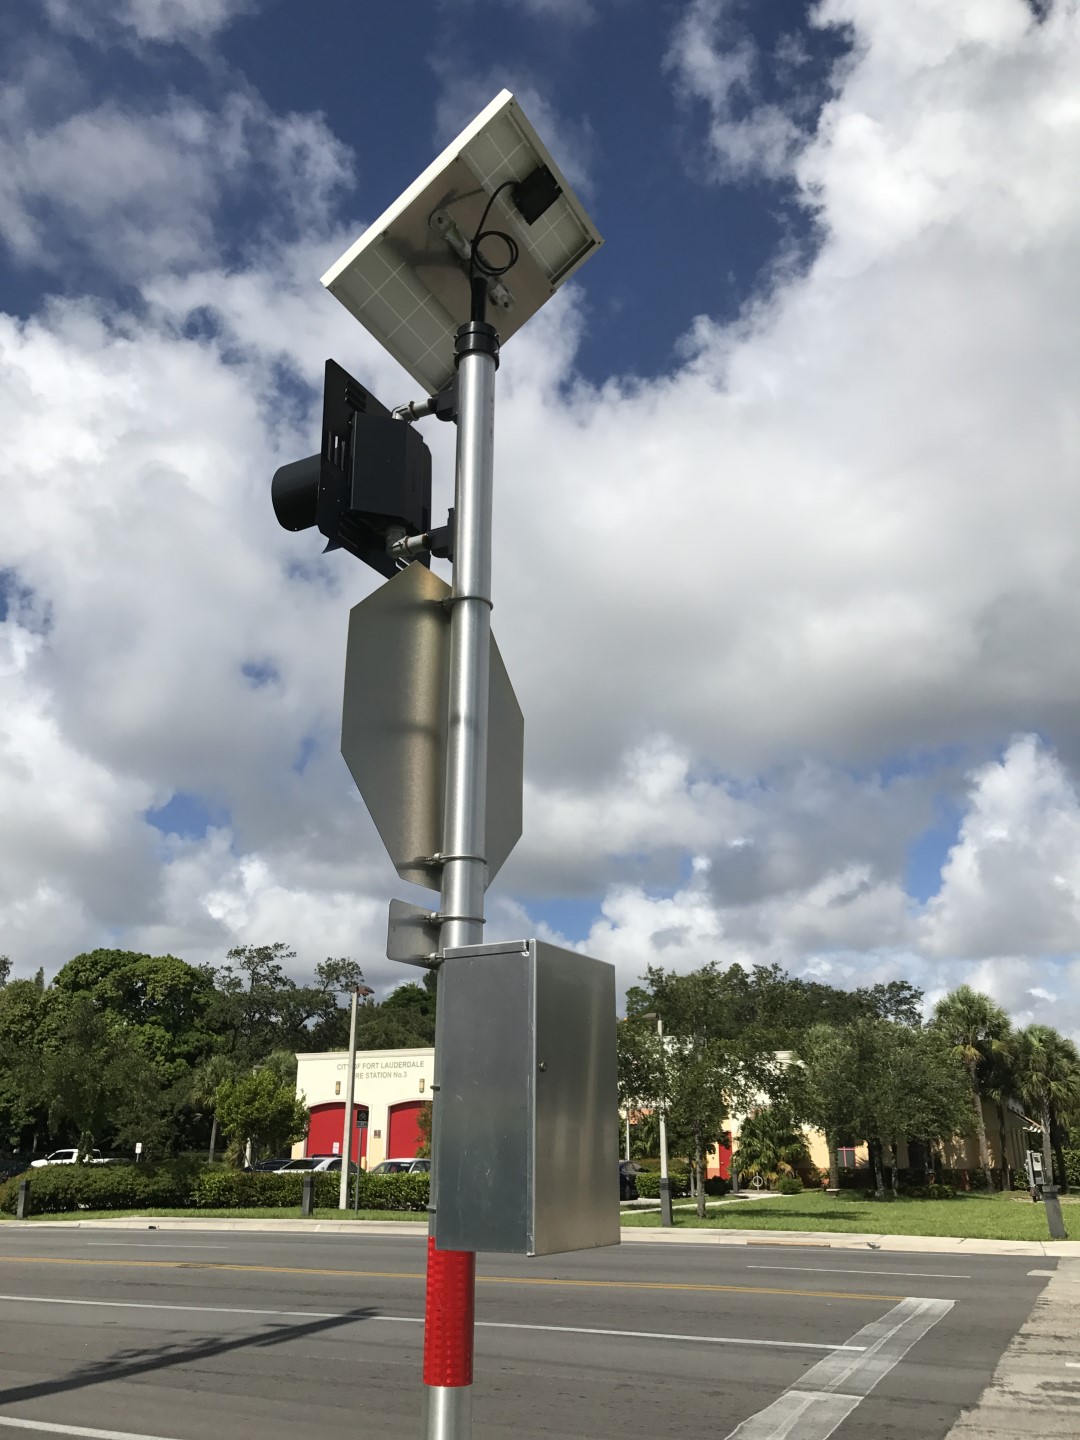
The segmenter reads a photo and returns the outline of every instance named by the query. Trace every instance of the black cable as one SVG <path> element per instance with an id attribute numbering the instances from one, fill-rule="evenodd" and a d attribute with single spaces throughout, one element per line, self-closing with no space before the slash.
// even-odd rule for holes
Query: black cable
<path id="1" fill-rule="evenodd" d="M 484 228 L 495 200 L 502 191 L 514 186 L 519 182 L 509 179 L 501 184 L 492 192 L 471 242 L 469 276 L 471 284 L 477 271 L 488 278 L 496 278 L 505 274 L 517 263 L 520 255 L 519 247 L 513 236 L 502 230 Z M 480 252 L 480 244 L 491 237 L 504 241 L 508 257 L 505 264 L 498 266 L 491 264 Z"/>

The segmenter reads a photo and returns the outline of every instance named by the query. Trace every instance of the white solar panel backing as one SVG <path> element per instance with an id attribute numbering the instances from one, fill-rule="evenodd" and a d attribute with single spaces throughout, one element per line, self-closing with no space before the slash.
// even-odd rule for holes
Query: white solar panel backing
<path id="1" fill-rule="evenodd" d="M 458 326 L 469 318 L 470 298 L 465 268 L 444 239 L 432 233 L 429 223 L 433 211 L 446 208 L 466 238 L 474 233 L 493 191 L 506 180 L 522 180 L 540 165 L 549 167 L 563 193 L 531 227 L 522 219 L 507 191 L 496 200 L 484 228 L 512 233 L 520 248 L 520 260 L 504 279 L 515 300 L 510 310 L 493 310 L 490 317 L 504 341 L 522 326 L 603 241 L 511 93 L 504 90 L 322 277 L 322 282 L 430 395 L 439 392 L 453 377 L 454 336 Z M 501 244 L 493 239 L 485 251 L 497 263 L 501 261 Z"/>

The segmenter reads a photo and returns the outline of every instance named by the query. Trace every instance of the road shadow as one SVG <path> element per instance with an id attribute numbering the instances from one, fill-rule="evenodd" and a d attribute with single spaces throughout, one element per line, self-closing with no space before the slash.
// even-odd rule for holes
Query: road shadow
<path id="1" fill-rule="evenodd" d="M 266 1348 L 309 1337 L 364 1320 L 379 1317 L 377 1309 L 364 1307 L 298 1324 L 277 1325 L 254 1334 L 228 1338 L 218 1337 L 122 1351 L 107 1359 L 92 1362 L 62 1378 L 0 1389 L 0 1406 L 79 1390 L 203 1360 L 250 1348 Z"/>

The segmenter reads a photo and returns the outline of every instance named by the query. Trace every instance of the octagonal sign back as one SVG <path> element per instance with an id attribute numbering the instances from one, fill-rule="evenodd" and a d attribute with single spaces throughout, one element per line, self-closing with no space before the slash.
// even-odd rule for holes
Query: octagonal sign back
<path id="1" fill-rule="evenodd" d="M 442 868 L 430 858 L 442 849 L 450 650 L 449 585 L 415 562 L 351 610 L 348 632 L 341 751 L 400 877 L 439 890 Z M 491 638 L 485 845 L 490 883 L 520 837 L 522 829 L 523 717 L 497 646 Z"/>

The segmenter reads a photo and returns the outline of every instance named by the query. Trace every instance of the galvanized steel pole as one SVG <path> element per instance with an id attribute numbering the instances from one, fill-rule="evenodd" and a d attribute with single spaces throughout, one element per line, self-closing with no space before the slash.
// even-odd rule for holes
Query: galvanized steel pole
<path id="1" fill-rule="evenodd" d="M 657 1032 L 659 1043 L 663 1094 L 659 1108 L 660 1171 L 659 1190 L 661 1221 L 662 1226 L 669 1227 L 673 1226 L 673 1219 L 671 1199 L 671 1182 L 669 1177 L 666 1123 L 666 1063 L 663 1044 L 663 1028 L 662 1019 L 657 1015 Z"/>
<path id="2" fill-rule="evenodd" d="M 453 584 L 451 596 L 450 661 L 439 949 L 482 943 L 487 880 L 486 815 L 491 589 L 491 557 L 495 379 L 499 345 L 497 331 L 476 318 L 458 329 L 456 340 L 458 403 Z M 426 1440 L 469 1440 L 472 1430 L 472 1372 L 476 1255 L 466 1251 L 439 1251 L 429 1237 L 425 1325 Z M 438 1175 L 431 1174 L 432 1215 L 438 1204 Z M 438 1093 L 436 1089 L 432 1125 L 438 1125 Z"/>
<path id="3" fill-rule="evenodd" d="M 341 1151 L 341 1171 L 339 1191 L 339 1209 L 346 1210 L 348 1203 L 349 1162 L 351 1158 L 352 1138 L 354 1127 L 354 1105 L 355 1083 L 357 1014 L 359 997 L 359 991 L 354 987 L 351 999 L 349 1054 L 345 1110 Z"/>

